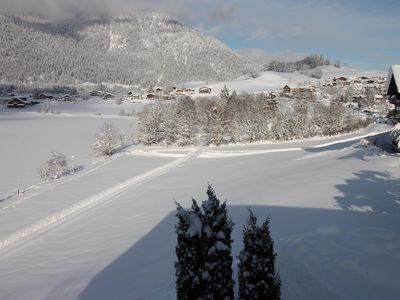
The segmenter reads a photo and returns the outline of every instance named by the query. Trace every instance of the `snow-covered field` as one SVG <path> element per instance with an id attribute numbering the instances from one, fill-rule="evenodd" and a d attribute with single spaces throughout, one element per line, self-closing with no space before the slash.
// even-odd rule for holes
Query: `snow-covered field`
<path id="1" fill-rule="evenodd" d="M 137 119 L 118 116 L 119 107 L 109 104 L 103 108 L 94 108 L 97 116 L 88 108 L 76 106 L 67 113 L 67 109 L 59 107 L 60 115 L 45 115 L 34 112 L 2 113 L 0 117 L 1 159 L 1 189 L 3 197 L 13 190 L 37 184 L 39 179 L 35 171 L 53 149 L 75 156 L 75 162 L 86 166 L 82 171 L 55 182 L 38 185 L 0 203 L 0 299 L 175 299 L 174 250 L 176 243 L 174 228 L 175 200 L 188 207 L 192 198 L 203 200 L 208 182 L 213 184 L 219 197 L 228 201 L 230 214 L 235 222 L 233 256 L 237 256 L 241 246 L 241 228 L 247 217 L 247 208 L 251 207 L 261 219 L 269 214 L 272 218 L 271 228 L 278 254 L 278 266 L 283 284 L 283 299 L 397 299 L 400 289 L 398 282 L 400 271 L 400 194 L 399 189 L 400 163 L 398 155 L 384 152 L 374 146 L 362 147 L 361 139 L 391 129 L 386 125 L 374 125 L 359 132 L 333 138 L 281 143 L 176 149 L 165 149 L 133 147 L 125 149 L 111 159 L 91 165 L 90 146 L 106 115 L 122 130 L 126 130 Z M 234 259 L 234 274 L 238 270 Z"/>
<path id="2" fill-rule="evenodd" d="M 51 151 L 57 151 L 65 154 L 74 166 L 86 166 L 91 160 L 91 146 L 95 140 L 95 136 L 105 120 L 112 121 L 120 133 L 125 133 L 137 125 L 137 118 L 131 117 L 123 117 L 119 115 L 121 108 L 127 111 L 140 110 L 143 104 L 139 103 L 126 103 L 119 105 L 95 100 L 78 104 L 51 102 L 50 108 L 55 114 L 39 114 L 40 104 L 22 111 L 8 110 L 0 112 L 0 138 L 2 142 L 0 149 L 0 176 L 2 184 L 0 186 L 0 201 L 19 191 L 23 191 L 30 187 L 34 188 L 41 180 L 38 173 L 39 168 L 48 158 Z"/>

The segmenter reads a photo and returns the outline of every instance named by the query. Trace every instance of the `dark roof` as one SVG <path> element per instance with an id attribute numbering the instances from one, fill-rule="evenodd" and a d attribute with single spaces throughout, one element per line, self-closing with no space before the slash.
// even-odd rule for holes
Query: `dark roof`
<path id="1" fill-rule="evenodd" d="M 392 65 L 389 70 L 388 78 L 387 83 L 387 95 L 399 95 L 400 93 L 400 65 Z"/>

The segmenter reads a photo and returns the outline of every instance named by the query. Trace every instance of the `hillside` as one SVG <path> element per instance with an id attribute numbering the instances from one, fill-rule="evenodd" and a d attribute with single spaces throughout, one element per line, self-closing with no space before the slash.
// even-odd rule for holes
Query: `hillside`
<path id="1" fill-rule="evenodd" d="M 209 81 L 230 80 L 255 69 L 255 64 L 242 57 L 217 40 L 185 25 L 170 17 L 154 12 L 142 12 L 123 17 L 77 17 L 72 20 L 46 20 L 30 16 L 10 16 L 0 15 L 0 66 L 0 82 L 7 83 L 71 84 L 86 82 L 114 82 L 126 84 L 140 84 L 145 86 L 198 80 Z"/>
<path id="2" fill-rule="evenodd" d="M 192 88 L 196 90 L 200 87 L 207 84 L 212 90 L 212 95 L 218 95 L 223 87 L 225 84 L 230 91 L 253 93 L 265 92 L 269 91 L 280 90 L 283 86 L 288 85 L 292 87 L 315 85 L 329 81 L 335 77 L 339 77 L 343 76 L 352 79 L 363 76 L 370 77 L 378 76 L 385 77 L 387 76 L 387 72 L 378 70 L 362 70 L 345 67 L 337 68 L 333 66 L 322 66 L 312 69 L 321 71 L 321 78 L 319 79 L 308 76 L 299 72 L 280 72 L 268 71 L 260 72 L 257 77 L 254 78 L 250 76 L 242 76 L 229 81 L 221 82 L 185 82 L 183 86 Z"/>

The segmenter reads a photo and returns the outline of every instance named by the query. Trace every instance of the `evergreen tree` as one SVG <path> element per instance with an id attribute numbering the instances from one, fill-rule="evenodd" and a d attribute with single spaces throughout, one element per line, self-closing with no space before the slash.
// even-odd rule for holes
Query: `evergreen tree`
<path id="1" fill-rule="evenodd" d="M 247 300 L 260 299 L 273 300 L 280 299 L 280 290 L 281 282 L 278 274 L 275 269 L 275 263 L 276 253 L 274 253 L 274 247 L 269 228 L 270 220 L 268 217 L 260 227 L 257 224 L 257 218 L 250 209 L 248 221 L 243 230 L 243 243 L 244 247 L 239 256 L 239 295 L 240 299 Z"/>
<path id="2" fill-rule="evenodd" d="M 226 202 L 221 204 L 214 191 L 210 184 L 207 191 L 208 199 L 201 204 L 204 211 L 203 244 L 206 260 L 203 272 L 203 279 L 205 284 L 204 299 L 234 299 L 234 292 L 233 290 L 234 282 L 232 278 L 232 262 L 231 249 L 232 241 L 231 236 L 233 224 L 227 213 Z"/>
<path id="3" fill-rule="evenodd" d="M 221 203 L 215 195 L 213 188 L 209 185 L 207 190 L 208 200 L 204 201 L 201 208 L 197 205 L 196 200 L 192 200 L 192 206 L 190 210 L 185 210 L 178 203 L 177 212 L 178 223 L 176 226 L 177 240 L 176 253 L 178 259 L 175 264 L 176 274 L 176 284 L 177 300 L 202 299 L 206 300 L 223 299 L 230 300 L 234 298 L 232 274 L 231 237 L 233 223 L 228 217 L 227 212 L 226 203 Z"/>
<path id="4" fill-rule="evenodd" d="M 186 210 L 177 203 L 177 213 L 178 223 L 176 226 L 177 239 L 176 254 L 178 260 L 175 264 L 176 274 L 176 292 L 178 300 L 189 300 L 202 298 L 204 291 L 204 282 L 202 279 L 202 274 L 204 266 L 204 260 L 202 240 L 202 215 L 199 207 L 193 199 L 192 210 L 190 211 Z"/>

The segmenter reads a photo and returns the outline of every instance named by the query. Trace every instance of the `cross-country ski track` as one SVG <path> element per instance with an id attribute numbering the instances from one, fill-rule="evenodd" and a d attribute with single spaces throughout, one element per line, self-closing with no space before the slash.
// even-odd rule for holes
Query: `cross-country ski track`
<path id="1" fill-rule="evenodd" d="M 201 147 L 192 150 L 186 155 L 171 162 L 161 166 L 139 175 L 134 176 L 122 182 L 108 188 L 94 195 L 84 199 L 54 214 L 48 216 L 36 222 L 29 226 L 10 234 L 10 235 L 0 240 L 0 251 L 4 248 L 13 244 L 22 239 L 29 237 L 34 234 L 53 226 L 60 222 L 77 215 L 106 201 L 112 199 L 116 196 L 142 183 L 164 174 L 173 169 L 178 167 L 193 158 L 200 153 Z"/>

